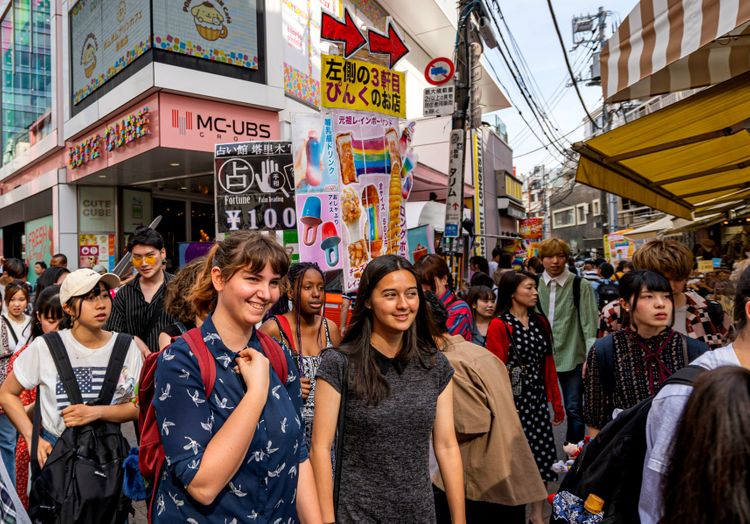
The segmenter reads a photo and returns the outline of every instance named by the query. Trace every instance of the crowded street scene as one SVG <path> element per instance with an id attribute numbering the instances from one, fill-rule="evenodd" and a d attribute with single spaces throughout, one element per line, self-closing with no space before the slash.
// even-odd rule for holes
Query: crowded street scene
<path id="1" fill-rule="evenodd" d="M 0 522 L 11 524 L 295 524 L 750 524 L 750 0 L 59 0 L 0 0 Z"/>

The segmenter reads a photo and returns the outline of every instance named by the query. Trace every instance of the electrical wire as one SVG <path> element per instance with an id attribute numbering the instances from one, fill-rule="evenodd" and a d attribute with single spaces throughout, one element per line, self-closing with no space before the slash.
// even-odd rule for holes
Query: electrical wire
<path id="1" fill-rule="evenodd" d="M 544 144 L 539 147 L 529 151 L 519 154 L 513 154 L 514 159 L 520 158 L 528 155 L 538 151 L 545 148 Z M 570 135 L 582 127 L 586 122 L 584 121 L 575 128 L 568 132 L 561 136 L 566 137 Z"/>
<path id="2" fill-rule="evenodd" d="M 572 82 L 580 102 L 588 118 L 596 129 L 600 129 L 601 127 L 592 117 L 587 108 L 583 99 L 572 69 L 565 47 L 562 35 L 560 31 L 556 16 L 553 7 L 551 0 L 547 0 L 547 4 L 549 9 L 558 38 L 568 71 Z"/>

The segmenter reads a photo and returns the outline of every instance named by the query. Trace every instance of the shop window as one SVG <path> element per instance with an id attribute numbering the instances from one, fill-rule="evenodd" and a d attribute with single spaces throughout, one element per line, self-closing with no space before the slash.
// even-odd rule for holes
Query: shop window
<path id="1" fill-rule="evenodd" d="M 553 225 L 552 223 L 554 229 L 566 227 L 575 226 L 576 224 L 576 220 L 575 207 L 571 206 L 572 207 L 564 208 L 559 210 L 553 211 L 552 215 L 553 221 Z"/>
<path id="2" fill-rule="evenodd" d="M 588 204 L 585 203 L 576 205 L 576 221 L 577 225 L 583 225 L 587 223 Z"/>

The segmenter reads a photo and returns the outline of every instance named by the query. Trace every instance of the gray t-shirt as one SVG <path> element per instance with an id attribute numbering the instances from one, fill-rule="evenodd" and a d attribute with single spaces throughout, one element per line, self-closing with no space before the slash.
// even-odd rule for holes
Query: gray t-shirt
<path id="1" fill-rule="evenodd" d="M 656 524 L 662 516 L 661 487 L 662 477 L 668 467 L 670 449 L 676 429 L 688 400 L 693 390 L 692 386 L 674 384 L 663 387 L 654 399 L 648 417 L 646 431 L 647 450 L 644 462 L 643 479 L 639 504 L 639 513 L 642 524 Z M 741 366 L 731 343 L 729 346 L 705 353 L 691 363 L 711 370 L 724 366 Z"/>
<path id="2" fill-rule="evenodd" d="M 347 399 L 344 430 L 339 501 L 336 517 L 337 523 L 388 522 L 434 523 L 436 519 L 429 468 L 429 444 L 435 418 L 438 397 L 451 380 L 453 369 L 443 353 L 436 353 L 433 366 L 425 369 L 416 358 L 404 364 L 387 358 L 376 352 L 378 364 L 390 387 L 390 393 L 378 406 L 372 406 L 350 394 Z M 346 357 L 336 350 L 328 350 L 323 353 L 316 379 L 325 381 L 341 393 Z"/>

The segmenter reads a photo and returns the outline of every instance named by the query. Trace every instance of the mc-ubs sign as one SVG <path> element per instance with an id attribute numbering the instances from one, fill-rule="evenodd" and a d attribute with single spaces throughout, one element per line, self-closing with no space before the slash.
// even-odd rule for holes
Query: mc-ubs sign
<path id="1" fill-rule="evenodd" d="M 247 119 L 228 117 L 222 115 L 182 110 L 174 108 L 171 112 L 171 127 L 178 130 L 179 135 L 184 136 L 196 132 L 202 138 L 214 138 L 219 141 L 232 137 L 234 142 L 238 142 L 244 139 L 266 139 L 271 137 L 271 128 L 269 124 Z"/>

